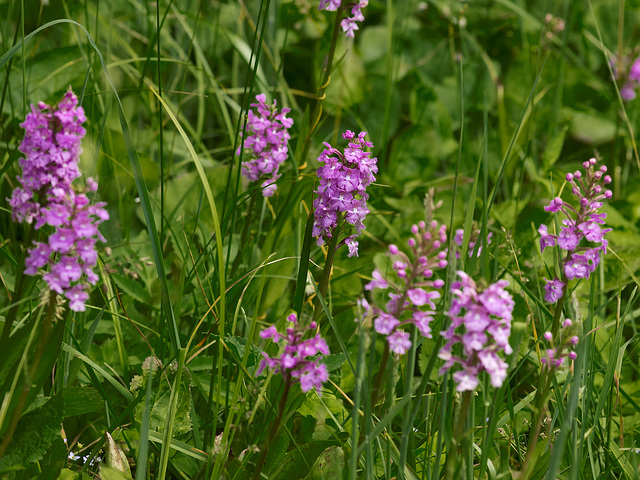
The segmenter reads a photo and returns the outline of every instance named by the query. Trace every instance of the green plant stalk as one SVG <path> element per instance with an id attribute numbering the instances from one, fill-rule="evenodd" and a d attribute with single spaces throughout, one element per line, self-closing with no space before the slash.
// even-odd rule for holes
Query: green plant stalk
<path id="1" fill-rule="evenodd" d="M 272 424 L 269 432 L 262 446 L 259 458 L 254 473 L 254 480 L 260 480 L 263 467 L 271 444 L 278 434 L 282 425 L 282 418 L 283 418 L 289 393 L 292 385 L 292 379 L 288 376 L 285 381 L 284 391 L 280 399 L 276 416 Z"/>
<path id="2" fill-rule="evenodd" d="M 266 259 L 262 269 L 261 284 L 257 296 L 250 329 L 245 347 L 244 353 L 239 366 L 244 375 L 239 374 L 235 386 L 233 396 L 231 401 L 231 405 L 237 405 L 241 391 L 245 383 L 244 378 L 254 383 L 252 376 L 247 372 L 246 367 L 249 356 L 253 343 L 257 326 L 259 307 L 265 287 L 266 271 Z M 232 409 L 227 416 L 222 435 L 221 445 L 223 446 L 223 452 L 217 456 L 213 471 L 211 476 L 211 480 L 221 478 L 222 461 L 228 457 L 235 430 L 232 426 L 235 416 L 241 416 L 241 409 Z M 232 328 L 231 332 L 235 331 Z"/>
<path id="3" fill-rule="evenodd" d="M 248 208 L 246 217 L 241 236 L 240 246 L 245 245 L 247 240 L 254 214 L 258 190 L 254 190 L 251 196 L 250 204 Z M 240 249 L 237 254 L 235 259 L 232 265 L 230 273 L 230 278 L 233 278 L 236 272 L 241 260 L 242 254 L 243 249 Z"/>
<path id="4" fill-rule="evenodd" d="M 534 399 L 534 410 L 531 417 L 531 427 L 527 452 L 522 469 L 522 475 L 521 480 L 527 480 L 533 466 L 531 462 L 535 449 L 537 445 L 543 419 L 545 414 L 553 372 L 548 367 L 544 367 L 541 376 L 540 386 L 536 391 Z M 560 319 L 566 299 L 568 281 L 563 271 L 561 280 L 565 285 L 562 296 L 556 304 L 551 331 L 553 338 L 556 338 L 560 324 Z"/>
<path id="5" fill-rule="evenodd" d="M 380 363 L 380 366 L 375 376 L 371 392 L 371 406 L 374 410 L 377 403 L 379 398 L 380 391 L 382 387 L 382 380 L 386 371 L 390 353 L 389 346 L 388 342 L 385 342 L 385 346 Z"/>
<path id="6" fill-rule="evenodd" d="M 469 390 L 464 392 L 461 405 L 458 412 L 458 416 L 452 440 L 448 450 L 444 468 L 445 478 L 451 479 L 455 478 L 455 465 L 453 460 L 457 453 L 457 447 L 460 442 L 456 439 L 460 439 L 463 434 L 473 393 L 473 390 Z M 454 448 L 456 451 L 454 454 Z"/>
<path id="7" fill-rule="evenodd" d="M 363 397 L 362 392 L 366 381 L 365 374 L 366 351 L 365 340 L 367 333 L 360 324 L 358 327 L 358 348 L 355 377 L 354 401 L 353 404 L 352 423 L 351 446 L 351 455 L 349 463 L 349 474 L 348 478 L 357 479 L 357 468 L 359 455 L 357 454 L 359 437 L 359 421 L 360 405 Z M 363 424 L 361 431 L 366 431 L 366 424 Z"/>
<path id="8" fill-rule="evenodd" d="M 341 230 L 341 226 L 342 218 L 338 217 L 338 226 L 333 229 L 331 239 L 328 246 L 328 249 L 323 272 L 319 285 L 316 300 L 314 304 L 313 321 L 318 320 L 323 311 L 322 304 L 319 297 L 325 298 L 327 293 L 333 264 L 337 248 L 338 240 Z"/>
<path id="9" fill-rule="evenodd" d="M 323 109 L 323 102 L 325 98 L 325 91 L 330 82 L 330 78 L 337 45 L 338 36 L 340 31 L 340 25 L 347 2 L 342 2 L 341 6 L 337 9 L 332 34 L 330 48 L 324 63 L 321 83 L 317 90 L 313 114 L 310 118 L 310 125 L 309 130 L 305 138 L 301 156 L 298 160 L 298 164 L 304 164 L 309 151 L 312 136 L 318 124 L 319 124 Z"/>
<path id="10" fill-rule="evenodd" d="M 409 441 L 412 436 L 412 431 L 411 427 L 412 419 L 412 409 L 411 404 L 407 404 L 403 417 L 402 435 L 400 451 L 400 460 L 398 470 L 400 480 L 404 480 L 404 468 L 406 463 Z M 416 356 L 417 350 L 417 330 L 415 326 L 411 326 L 411 338 L 412 344 L 407 356 L 406 363 L 406 371 L 405 392 L 412 390 Z"/>
<path id="11" fill-rule="evenodd" d="M 9 427 L 0 445 L 0 458 L 3 457 L 17 427 L 20 418 L 25 407 L 27 397 L 31 389 L 32 379 L 35 375 L 37 371 L 52 330 L 53 320 L 57 303 L 57 294 L 51 290 L 40 337 L 35 356 L 28 370 L 20 397 L 13 413 Z"/>
<path id="12" fill-rule="evenodd" d="M 374 384 L 372 389 L 371 406 L 374 408 L 377 402 L 382 383 L 382 379 L 385 373 L 387 367 L 389 356 L 389 347 L 388 342 L 385 342 L 385 346 L 380 364 L 380 367 L 374 380 Z M 411 266 L 411 276 L 407 279 L 406 288 L 403 289 L 402 295 L 396 305 L 396 310 L 389 313 L 398 319 L 404 312 L 404 304 L 408 297 L 408 288 L 413 282 L 417 276 L 417 272 L 419 271 L 419 257 L 415 257 Z M 415 342 L 412 342 L 412 348 L 414 348 Z"/>

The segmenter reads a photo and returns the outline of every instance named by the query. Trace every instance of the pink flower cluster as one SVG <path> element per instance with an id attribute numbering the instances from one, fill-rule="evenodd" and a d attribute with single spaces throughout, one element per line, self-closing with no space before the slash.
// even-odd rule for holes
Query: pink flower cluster
<path id="1" fill-rule="evenodd" d="M 372 272 L 373 280 L 365 286 L 365 290 L 390 289 L 389 300 L 384 309 L 370 305 L 365 301 L 361 302 L 367 312 L 367 316 L 371 315 L 374 319 L 374 327 L 377 332 L 387 336 L 390 350 L 397 354 L 405 354 L 411 346 L 408 332 L 401 329 L 405 325 L 414 325 L 423 336 L 428 338 L 432 338 L 430 323 L 436 313 L 434 301 L 442 295 L 436 290 L 444 287 L 444 281 L 439 279 L 433 280 L 434 269 L 440 269 L 447 266 L 445 245 L 447 238 L 445 225 L 440 225 L 434 220 L 427 225 L 424 221 L 412 226 L 413 237 L 408 240 L 411 255 L 407 255 L 395 245 L 389 245 L 389 252 L 395 260 L 393 264 L 394 278 L 386 277 L 377 269 Z"/>
<path id="2" fill-rule="evenodd" d="M 98 278 L 93 269 L 97 262 L 96 241 L 106 241 L 98 230 L 98 225 L 109 218 L 103 203 L 91 205 L 85 191 L 96 191 L 98 186 L 90 177 L 87 181 L 87 188 L 84 192 L 75 191 L 71 184 L 80 174 L 78 167 L 78 158 L 81 152 L 81 141 L 85 133 L 82 123 L 86 120 L 82 107 L 78 107 L 77 98 L 70 89 L 57 106 L 53 108 L 42 102 L 28 114 L 21 126 L 25 129 L 25 136 L 19 148 L 25 156 L 20 162 L 22 176 L 17 178 L 20 186 L 15 189 L 9 202 L 12 208 L 14 221 L 34 223 L 37 230 L 46 225 L 55 228 L 47 243 L 35 242 L 25 261 L 25 274 L 37 275 L 42 267 L 49 267 L 43 277 L 50 289 L 69 298 L 69 309 L 76 311 L 84 311 L 88 285 L 97 283 Z"/>
<path id="3" fill-rule="evenodd" d="M 354 32 L 359 29 L 357 22 L 361 22 L 365 19 L 361 9 L 368 5 L 368 0 L 359 0 L 350 4 L 351 10 L 351 15 L 344 18 L 341 22 L 341 26 L 346 37 L 354 38 Z M 320 0 L 319 5 L 319 10 L 336 11 L 341 6 L 342 0 Z"/>
<path id="4" fill-rule="evenodd" d="M 267 105 L 265 93 L 256 96 L 257 103 L 252 103 L 251 106 L 256 108 L 257 115 L 250 109 L 248 113 L 247 131 L 248 135 L 236 153 L 239 157 L 243 147 L 245 151 L 245 159 L 242 163 L 242 173 L 250 181 L 262 181 L 262 194 L 266 197 L 272 196 L 277 189 L 276 181 L 279 177 L 278 171 L 280 165 L 288 158 L 288 142 L 290 136 L 287 130 L 292 126 L 293 120 L 285 116 L 291 109 L 284 107 L 278 112 L 275 99 L 272 105 Z"/>
<path id="5" fill-rule="evenodd" d="M 507 356 L 513 352 L 508 340 L 511 329 L 512 312 L 514 305 L 513 297 L 504 289 L 509 283 L 505 280 L 499 280 L 480 293 L 475 283 L 465 272 L 458 271 L 461 280 L 453 283 L 450 289 L 453 295 L 452 304 L 448 313 L 451 319 L 451 326 L 440 334 L 448 341 L 441 349 L 438 355 L 445 362 L 439 373 L 443 374 L 457 363 L 463 368 L 452 375 L 459 391 L 474 390 L 479 383 L 478 376 L 483 370 L 489 373 L 493 387 L 500 387 L 506 378 L 508 364 L 497 354 L 502 350 Z M 454 355 L 453 350 L 457 343 L 461 344 L 461 356 Z"/>
<path id="6" fill-rule="evenodd" d="M 636 90 L 640 85 L 640 57 L 631 63 L 631 57 L 624 56 L 622 60 L 622 68 L 618 68 L 618 59 L 614 57 L 611 61 L 611 65 L 616 79 L 623 78 L 624 82 L 620 88 L 620 93 L 623 100 L 628 101 L 633 100 L 636 96 Z M 626 70 L 628 67 L 628 75 Z M 630 67 L 627 66 L 632 63 Z"/>
<path id="7" fill-rule="evenodd" d="M 468 247 L 468 256 L 471 257 L 473 253 L 474 248 L 479 238 L 480 232 L 478 229 L 473 229 L 469 240 Z M 464 229 L 457 229 L 454 238 L 454 242 L 458 247 L 462 247 L 464 233 Z M 490 232 L 487 235 L 486 245 L 491 244 L 491 239 L 494 233 Z M 482 250 L 482 245 L 478 249 L 477 256 L 479 257 Z M 460 258 L 460 254 L 456 251 L 456 258 Z"/>
<path id="8" fill-rule="evenodd" d="M 260 332 L 260 336 L 264 339 L 270 339 L 277 343 L 281 340 L 285 342 L 283 354 L 276 358 L 272 358 L 263 352 L 264 357 L 255 375 L 260 375 L 264 369 L 268 367 L 276 373 L 281 374 L 285 380 L 293 379 L 300 382 L 301 389 L 304 393 L 314 388 L 320 396 L 323 382 L 327 381 L 329 377 L 326 365 L 318 362 L 317 354 L 329 355 L 329 349 L 324 339 L 318 334 L 314 337 L 306 340 L 302 339 L 307 330 L 316 330 L 317 324 L 313 321 L 309 327 L 303 327 L 298 324 L 296 314 L 292 313 L 286 319 L 294 325 L 286 329 L 286 334 L 279 333 L 274 325 Z"/>
<path id="9" fill-rule="evenodd" d="M 567 357 L 571 360 L 577 359 L 577 354 L 570 349 L 579 343 L 579 337 L 572 334 L 572 322 L 569 318 L 563 322 L 558 341 L 554 348 L 553 336 L 551 332 L 545 332 L 544 337 L 545 340 L 550 343 L 551 348 L 546 350 L 546 356 L 541 358 L 542 363 L 546 364 L 549 368 L 556 369 L 562 366 L 566 357 Z"/>
<path id="10" fill-rule="evenodd" d="M 567 251 L 563 267 L 565 276 L 569 280 L 576 278 L 588 278 L 596 269 L 600 261 L 601 252 L 606 253 L 607 241 L 604 236 L 611 230 L 601 228 L 605 223 L 606 213 L 598 213 L 598 209 L 603 205 L 603 200 L 611 198 L 612 194 L 610 190 L 603 189 L 603 185 L 611 183 L 611 177 L 606 175 L 607 169 L 605 165 L 596 170 L 596 158 L 584 162 L 585 174 L 579 171 L 566 174 L 566 181 L 572 185 L 572 193 L 578 200 L 579 205 L 577 209 L 557 196 L 544 210 L 555 213 L 560 211 L 567 217 L 562 221 L 563 225 L 558 235 L 549 234 L 547 226 L 542 224 L 539 228 L 541 252 L 547 247 L 556 245 L 561 249 Z M 545 279 L 547 283 L 545 287 L 545 299 L 550 302 L 555 303 L 562 295 L 564 283 L 558 279 L 550 280 Z"/>
<path id="11" fill-rule="evenodd" d="M 326 149 L 320 154 L 318 161 L 325 164 L 318 169 L 319 186 L 315 192 L 317 196 L 314 201 L 314 217 L 313 234 L 317 239 L 318 246 L 322 245 L 332 237 L 334 230 L 344 220 L 355 227 L 356 233 L 347 237 L 344 241 L 349 250 L 348 256 L 357 256 L 358 243 L 355 239 L 364 227 L 363 220 L 369 211 L 366 205 L 368 195 L 365 190 L 375 179 L 377 171 L 377 158 L 370 158 L 371 153 L 363 151 L 364 147 L 373 148 L 373 143 L 363 140 L 367 132 L 362 132 L 356 137 L 354 133 L 348 130 L 342 136 L 349 141 L 348 147 L 342 152 L 325 142 Z"/>

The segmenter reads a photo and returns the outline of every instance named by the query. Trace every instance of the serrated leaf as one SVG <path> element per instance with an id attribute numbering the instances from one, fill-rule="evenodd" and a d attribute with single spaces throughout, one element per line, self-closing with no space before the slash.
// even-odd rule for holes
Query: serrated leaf
<path id="1" fill-rule="evenodd" d="M 67 447 L 61 436 L 55 439 L 51 447 L 44 456 L 41 461 L 38 462 L 38 468 L 43 470 L 38 476 L 36 480 L 57 480 L 62 469 L 67 464 L 68 454 Z"/>
<path id="2" fill-rule="evenodd" d="M 247 342 L 245 338 L 234 336 L 227 336 L 226 341 L 228 346 L 234 353 L 238 359 L 244 358 L 245 350 Z M 248 357 L 246 366 L 249 367 L 256 365 L 256 360 L 259 355 L 259 351 L 253 346 L 251 346 L 250 351 L 251 354 Z"/>
<path id="3" fill-rule="evenodd" d="M 100 411 L 103 407 L 103 400 L 99 393 L 91 387 L 65 387 L 61 393 L 63 399 L 64 409 L 63 414 L 65 418 Z"/>
<path id="4" fill-rule="evenodd" d="M 342 354 L 335 354 L 327 355 L 323 357 L 321 362 L 327 366 L 327 370 L 330 371 L 336 370 L 342 366 L 346 360 L 346 355 Z"/>
<path id="5" fill-rule="evenodd" d="M 19 421 L 13 437 L 4 456 L 0 460 L 0 472 L 19 465 L 27 465 L 42 459 L 57 438 L 60 438 L 60 433 L 63 416 L 63 404 L 62 397 L 57 396 L 52 398 L 39 408 L 24 415 Z"/>

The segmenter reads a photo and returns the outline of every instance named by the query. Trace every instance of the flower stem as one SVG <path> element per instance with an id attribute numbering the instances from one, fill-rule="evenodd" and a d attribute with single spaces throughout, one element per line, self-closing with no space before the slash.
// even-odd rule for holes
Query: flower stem
<path id="1" fill-rule="evenodd" d="M 453 435 L 445 463 L 444 473 L 445 471 L 445 478 L 451 479 L 455 478 L 455 466 L 453 458 L 459 455 L 458 447 L 463 434 L 469 408 L 474 390 L 469 390 L 464 392 L 461 405 L 458 414 L 457 422 L 454 431 Z"/>
<path id="2" fill-rule="evenodd" d="M 337 250 L 338 239 L 341 229 L 339 225 L 333 229 L 331 239 L 329 243 L 324 269 L 318 288 L 318 292 L 316 300 L 314 304 L 313 321 L 317 321 L 321 315 L 323 310 L 322 304 L 320 298 L 325 298 L 327 293 L 333 264 L 336 250 Z"/>
<path id="3" fill-rule="evenodd" d="M 346 2 L 342 2 L 342 4 L 337 10 L 333 28 L 331 42 L 329 50 L 323 66 L 322 79 L 322 84 L 318 87 L 313 114 L 310 119 L 310 127 L 304 141 L 300 163 L 304 164 L 307 155 L 310 147 L 311 138 L 320 120 L 323 109 L 323 101 L 325 97 L 325 91 L 330 82 L 330 76 L 338 38 L 340 30 L 340 23 L 342 19 Z"/>
<path id="4" fill-rule="evenodd" d="M 543 367 L 540 377 L 540 385 L 536 392 L 534 399 L 534 409 L 531 415 L 531 429 L 529 435 L 529 443 L 524 463 L 522 469 L 522 473 L 521 480 L 527 480 L 532 466 L 531 461 L 538 442 L 543 419 L 545 415 L 551 380 L 552 371 L 548 365 Z M 551 329 L 552 337 L 556 339 L 560 325 L 560 319 L 566 299 L 567 291 L 567 279 L 564 273 L 561 280 L 565 285 L 563 288 L 563 294 L 556 304 Z"/>
<path id="5" fill-rule="evenodd" d="M 447 456 L 444 466 L 444 472 L 445 478 L 455 479 L 455 468 L 454 457 L 459 456 L 459 449 L 460 441 L 464 432 L 464 425 L 467 420 L 467 415 L 473 394 L 473 390 L 467 390 L 462 396 L 462 403 L 458 412 L 458 421 L 453 431 L 453 435 Z"/>
<path id="6" fill-rule="evenodd" d="M 545 366 L 541 376 L 541 386 L 537 391 L 534 401 L 535 409 L 532 413 L 532 423 L 527 450 L 524 463 L 522 467 L 521 480 L 527 480 L 531 472 L 533 465 L 532 461 L 534 452 L 536 449 L 542 425 L 542 422 L 545 415 L 548 396 L 548 388 L 552 373 L 550 369 Z M 539 391 L 543 393 L 538 396 Z"/>
<path id="7" fill-rule="evenodd" d="M 241 237 L 240 245 L 246 245 L 246 243 L 252 221 L 256 203 L 256 199 L 258 194 L 258 190 L 255 190 L 252 194 L 250 203 L 245 220 Z M 243 251 L 244 250 L 240 249 L 237 254 L 232 266 L 230 277 L 233 278 L 238 267 L 240 263 Z"/>
<path id="8" fill-rule="evenodd" d="M 285 381 L 284 391 L 280 399 L 276 416 L 272 424 L 269 432 L 261 448 L 260 456 L 256 465 L 256 468 L 254 472 L 254 480 L 260 480 L 262 470 L 271 444 L 279 432 L 282 425 L 282 419 L 284 415 L 287 400 L 292 384 L 291 377 L 287 377 Z"/>

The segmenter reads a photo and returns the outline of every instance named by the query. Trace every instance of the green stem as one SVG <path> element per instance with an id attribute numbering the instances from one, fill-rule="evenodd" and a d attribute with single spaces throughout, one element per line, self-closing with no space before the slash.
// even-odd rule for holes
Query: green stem
<path id="1" fill-rule="evenodd" d="M 540 378 L 540 385 L 536 392 L 534 399 L 534 409 L 531 415 L 531 427 L 529 435 L 529 442 L 522 470 L 521 480 L 526 480 L 531 472 L 532 466 L 531 461 L 533 457 L 533 453 L 537 445 L 542 424 L 545 415 L 551 380 L 552 370 L 547 366 L 543 368 Z M 560 329 L 560 320 L 566 299 L 567 293 L 567 285 L 568 281 L 563 271 L 561 280 L 565 285 L 562 296 L 556 304 L 551 328 L 552 338 L 557 338 L 559 327 Z"/>
<path id="2" fill-rule="evenodd" d="M 340 227 L 341 219 L 338 219 L 338 226 L 333 229 L 331 239 L 328 246 L 327 255 L 323 272 L 318 288 L 318 292 L 316 300 L 314 304 L 313 321 L 316 321 L 321 315 L 323 310 L 320 298 L 326 298 L 326 292 L 327 294 L 333 264 L 336 250 L 337 250 L 338 239 L 341 229 Z"/>
<path id="3" fill-rule="evenodd" d="M 451 443 L 447 453 L 444 470 L 445 474 L 445 478 L 451 479 L 455 478 L 455 467 L 453 459 L 458 456 L 458 446 L 463 434 L 469 408 L 474 390 L 469 390 L 464 392 L 461 405 L 458 413 L 458 417 Z"/>
<path id="4" fill-rule="evenodd" d="M 245 220 L 241 237 L 240 245 L 246 245 L 246 243 L 252 221 L 253 216 L 256 204 L 257 190 L 253 192 L 250 203 Z M 233 278 L 238 267 L 242 256 L 243 250 L 240 248 L 232 266 L 230 278 Z"/>
<path id="5" fill-rule="evenodd" d="M 402 430 L 404 433 L 401 439 L 400 458 L 398 472 L 400 480 L 404 480 L 404 467 L 406 465 L 409 443 L 413 436 L 409 433 L 412 427 L 412 405 L 408 402 L 403 415 L 403 421 Z M 411 340 L 412 344 L 406 359 L 406 370 L 405 395 L 412 390 L 417 346 L 416 348 L 417 336 L 416 327 L 412 325 L 410 328 L 411 334 Z"/>
<path id="6" fill-rule="evenodd" d="M 532 423 L 526 457 L 522 469 L 521 480 L 527 480 L 532 471 L 533 465 L 531 462 L 534 457 L 534 452 L 537 446 L 542 424 L 546 411 L 546 407 L 548 396 L 548 387 L 550 383 L 550 378 L 552 373 L 549 368 L 544 367 L 541 380 L 541 385 L 537 392 L 534 401 L 535 409 L 532 413 Z M 537 396 L 540 391 L 545 392 Z"/>
<path id="7" fill-rule="evenodd" d="M 385 341 L 385 345 L 382 357 L 380 363 L 380 367 L 377 372 L 374 380 L 371 397 L 371 405 L 373 409 L 377 404 L 382 386 L 382 379 L 384 378 L 387 367 L 389 356 L 390 351 L 388 342 Z"/>
<path id="8" fill-rule="evenodd" d="M 287 399 L 293 382 L 289 376 L 285 381 L 285 385 L 283 393 L 280 399 L 276 417 L 271 426 L 269 433 L 264 442 L 261 451 L 254 473 L 254 480 L 260 480 L 262 470 L 271 444 L 279 432 L 282 425 L 282 419 L 284 415 Z"/>
<path id="9" fill-rule="evenodd" d="M 299 160 L 299 164 L 304 164 L 310 147 L 311 138 L 321 118 L 323 108 L 322 104 L 325 97 L 325 91 L 330 82 L 330 76 L 336 49 L 338 36 L 340 31 L 340 25 L 347 2 L 343 2 L 341 6 L 337 10 L 333 28 L 330 48 L 324 63 L 322 75 L 322 84 L 318 87 L 313 114 L 310 119 L 310 127 L 304 141 L 301 158 Z"/>

